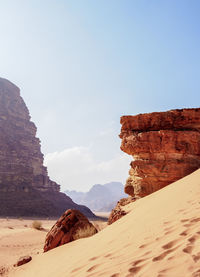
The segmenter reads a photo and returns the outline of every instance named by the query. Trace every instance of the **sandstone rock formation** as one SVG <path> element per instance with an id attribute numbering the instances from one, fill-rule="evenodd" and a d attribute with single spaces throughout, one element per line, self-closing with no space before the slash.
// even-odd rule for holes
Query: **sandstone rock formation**
<path id="1" fill-rule="evenodd" d="M 127 212 L 125 208 L 126 205 L 135 201 L 135 199 L 131 197 L 126 197 L 128 198 L 124 198 L 120 199 L 114 209 L 113 208 L 110 214 L 108 219 L 108 223 L 109 225 L 113 223 L 122 217 L 127 214 Z"/>
<path id="2" fill-rule="evenodd" d="M 191 109 L 173 110 L 165 112 L 158 112 L 133 116 L 122 116 L 121 121 L 122 127 L 120 137 L 122 139 L 121 148 L 123 151 L 133 156 L 134 160 L 131 164 L 130 175 L 126 183 L 125 192 L 134 197 L 142 197 L 151 193 L 191 173 L 200 167 L 200 108 L 198 109 Z"/>
<path id="3" fill-rule="evenodd" d="M 20 266 L 29 262 L 33 259 L 32 258 L 31 256 L 22 256 L 24 257 L 20 257 L 16 264 L 13 266 Z"/>
<path id="4" fill-rule="evenodd" d="M 73 210 L 69 209 L 63 214 L 47 234 L 44 247 L 44 252 L 46 252 L 54 248 L 75 240 L 77 239 L 91 236 L 97 233 L 97 230 L 80 211 L 76 210 Z"/>
<path id="5" fill-rule="evenodd" d="M 132 197 L 132 201 L 150 194 L 191 173 L 200 167 L 200 108 L 188 109 L 173 110 L 165 112 L 157 112 L 145 114 L 141 114 L 134 116 L 121 116 L 121 129 L 120 138 L 122 139 L 121 146 L 121 150 L 132 156 L 134 160 L 131 163 L 131 168 L 129 172 L 129 177 L 126 182 L 125 188 L 125 192 Z M 110 223 L 112 223 L 117 213 L 120 218 L 120 202 L 117 207 L 112 212 L 110 219 Z"/>
<path id="6" fill-rule="evenodd" d="M 20 89 L 7 80 L 0 78 L 0 216 L 60 216 L 66 209 L 70 208 L 79 209 L 88 216 L 94 216 L 92 212 L 86 207 L 77 205 L 68 197 L 64 194 L 59 192 L 61 187 L 49 179 L 46 167 L 43 166 L 43 155 L 40 149 L 40 142 L 36 135 L 36 126 L 30 120 L 29 112 L 20 94 Z"/>

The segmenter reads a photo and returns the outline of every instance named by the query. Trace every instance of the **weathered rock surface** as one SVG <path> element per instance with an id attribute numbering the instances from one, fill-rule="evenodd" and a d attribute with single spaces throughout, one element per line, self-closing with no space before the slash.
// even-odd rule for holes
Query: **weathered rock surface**
<path id="1" fill-rule="evenodd" d="M 165 112 L 159 112 L 146 114 L 142 114 L 134 116 L 122 116 L 121 121 L 122 127 L 120 137 L 122 139 L 121 148 L 123 151 L 133 156 L 134 160 L 131 163 L 130 175 L 126 183 L 125 192 L 134 197 L 143 197 L 191 173 L 200 167 L 200 108 L 195 109 L 191 109 L 173 110 Z"/>
<path id="2" fill-rule="evenodd" d="M 60 186 L 56 183 L 50 180 L 48 176 L 46 167 L 43 166 L 43 155 L 40 149 L 40 142 L 36 135 L 36 126 L 30 120 L 29 112 L 20 94 L 20 89 L 7 80 L 0 78 L 0 216 L 60 216 L 65 210 L 70 208 L 79 209 L 85 214 L 90 217 L 95 215 L 86 207 L 77 205 L 68 197 L 64 194 L 60 192 Z"/>
<path id="3" fill-rule="evenodd" d="M 73 210 L 69 209 L 63 214 L 47 234 L 44 247 L 44 252 L 46 252 L 54 248 L 75 240 L 77 239 L 91 236 L 97 233 L 97 230 L 80 211 L 76 210 Z"/>
<path id="4" fill-rule="evenodd" d="M 16 264 L 13 266 L 20 266 L 29 262 L 33 259 L 32 258 L 31 256 L 22 256 L 24 257 L 20 257 Z"/>
<path id="5" fill-rule="evenodd" d="M 108 223 L 109 225 L 113 223 L 122 217 L 127 214 L 127 212 L 125 208 L 126 205 L 135 201 L 135 199 L 131 197 L 127 197 L 129 198 L 123 198 L 119 200 L 115 208 L 112 210 L 110 215 L 108 219 Z"/>
<path id="6" fill-rule="evenodd" d="M 133 201 L 152 193 L 170 184 L 200 168 L 200 108 L 188 109 L 173 110 L 165 112 L 158 112 L 145 114 L 141 114 L 134 116 L 121 116 L 121 129 L 120 138 L 122 139 L 121 146 L 121 150 L 132 156 L 134 160 L 131 162 L 131 166 L 125 188 L 125 192 L 132 197 L 127 199 Z M 112 211 L 108 223 L 112 223 L 126 213 L 123 208 L 126 201 L 119 201 L 117 205 Z"/>

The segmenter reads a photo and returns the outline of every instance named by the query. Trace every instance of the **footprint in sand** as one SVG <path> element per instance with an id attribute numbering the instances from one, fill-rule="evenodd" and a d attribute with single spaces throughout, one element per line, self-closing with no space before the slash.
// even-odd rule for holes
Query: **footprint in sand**
<path id="1" fill-rule="evenodd" d="M 140 245 L 139 248 L 144 248 L 148 245 L 146 244 L 142 244 L 144 245 Z"/>
<path id="2" fill-rule="evenodd" d="M 159 261 L 163 259 L 169 254 L 174 251 L 177 247 L 176 248 L 170 249 L 164 252 L 158 256 L 155 257 L 151 260 L 154 262 Z"/>
<path id="3" fill-rule="evenodd" d="M 146 260 L 144 259 L 141 259 L 137 260 L 131 263 L 132 266 L 135 266 L 144 261 Z"/>
<path id="4" fill-rule="evenodd" d="M 188 241 L 192 244 L 194 244 L 197 238 L 197 235 L 193 235 L 192 237 L 188 238 Z"/>
<path id="5" fill-rule="evenodd" d="M 168 268 L 166 269 L 161 270 L 157 273 L 161 274 L 166 273 L 169 269 Z"/>
<path id="6" fill-rule="evenodd" d="M 170 230 L 166 232 L 165 231 L 164 235 L 167 235 L 173 232 L 173 230 Z"/>
<path id="7" fill-rule="evenodd" d="M 160 237 L 158 237 L 154 240 L 158 241 L 162 238 Z"/>
<path id="8" fill-rule="evenodd" d="M 168 231 L 174 228 L 172 227 L 174 226 L 169 226 L 165 228 L 164 231 Z"/>
<path id="9" fill-rule="evenodd" d="M 175 240 L 171 241 L 161 247 L 164 249 L 169 249 L 173 247 L 174 245 L 175 247 L 175 243 L 176 244 L 178 240 Z"/>
<path id="10" fill-rule="evenodd" d="M 182 236 L 187 236 L 188 234 L 188 230 L 186 230 L 184 231 L 178 235 Z"/>
<path id="11" fill-rule="evenodd" d="M 183 219 L 179 221 L 183 223 L 186 222 L 187 222 L 191 219 Z"/>
<path id="12" fill-rule="evenodd" d="M 195 218 L 189 221 L 192 223 L 195 223 L 200 221 L 200 218 Z"/>
<path id="13" fill-rule="evenodd" d="M 191 254 L 194 247 L 191 245 L 187 245 L 182 251 L 188 254 Z"/>
<path id="14" fill-rule="evenodd" d="M 152 251 L 148 251 L 146 252 L 141 256 L 146 256 L 150 254 L 151 252 L 152 254 Z"/>
<path id="15" fill-rule="evenodd" d="M 73 273 L 83 268 L 84 267 L 79 267 L 74 269 L 70 272 Z"/>
<path id="16" fill-rule="evenodd" d="M 119 277 L 121 275 L 118 273 L 114 273 L 116 274 L 113 274 L 109 277 Z"/>
<path id="17" fill-rule="evenodd" d="M 141 267 L 137 266 L 135 266 L 130 268 L 129 267 L 129 272 L 132 273 L 136 274 L 137 273 L 140 271 Z"/>
<path id="18" fill-rule="evenodd" d="M 98 259 L 98 257 L 93 257 L 88 260 L 91 261 Z"/>
<path id="19" fill-rule="evenodd" d="M 91 267 L 86 271 L 89 272 L 90 272 L 96 269 L 99 265 L 95 265 Z"/>
<path id="20" fill-rule="evenodd" d="M 198 271 L 193 272 L 192 277 L 200 277 L 200 269 L 196 270 Z"/>
<path id="21" fill-rule="evenodd" d="M 192 257 L 195 263 L 199 261 L 200 259 L 200 253 L 199 251 L 196 255 L 192 255 Z"/>
<path id="22" fill-rule="evenodd" d="M 163 234 L 166 235 L 167 235 L 173 232 L 174 228 L 175 227 L 172 226 L 164 228 L 165 233 Z"/>
<path id="23" fill-rule="evenodd" d="M 105 258 L 112 256 L 112 254 L 110 253 L 106 255 L 103 257 L 107 257 Z"/>

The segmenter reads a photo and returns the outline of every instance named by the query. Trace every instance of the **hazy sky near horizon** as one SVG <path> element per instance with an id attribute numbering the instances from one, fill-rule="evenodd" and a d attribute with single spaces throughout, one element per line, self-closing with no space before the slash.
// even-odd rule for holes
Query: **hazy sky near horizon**
<path id="1" fill-rule="evenodd" d="M 0 32 L 1 36 L 0 51 L 0 76 L 8 79 L 20 87 L 22 96 L 27 104 L 32 118 L 38 129 L 37 135 L 41 140 L 42 150 L 45 155 L 45 163 L 48 167 L 50 177 L 61 184 L 62 190 L 67 189 L 86 190 L 96 183 L 103 183 L 113 181 L 124 181 L 128 175 L 130 157 L 120 151 L 120 140 L 118 136 L 120 129 L 120 116 L 124 115 L 166 110 L 187 107 L 200 107 L 200 0 L 103 0 L 99 1 L 95 0 L 5 0 L 0 0 Z"/>

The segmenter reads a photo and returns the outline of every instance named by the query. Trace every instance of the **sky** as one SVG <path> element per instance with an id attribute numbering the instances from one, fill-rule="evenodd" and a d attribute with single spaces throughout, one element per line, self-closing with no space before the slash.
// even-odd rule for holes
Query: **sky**
<path id="1" fill-rule="evenodd" d="M 86 191 L 93 185 L 97 183 L 103 184 L 112 181 L 120 181 L 124 184 L 128 176 L 129 164 L 132 158 L 120 150 L 120 116 L 125 115 L 134 115 L 140 113 L 169 110 L 179 108 L 200 107 L 200 1 L 195 0 L 46 0 L 0 0 L 0 76 L 8 79 L 19 87 L 21 91 L 21 95 L 27 104 L 32 120 L 37 126 L 37 135 L 41 141 L 41 149 L 45 156 L 45 161 L 50 177 L 61 185 L 61 190 L 72 189 Z"/>

